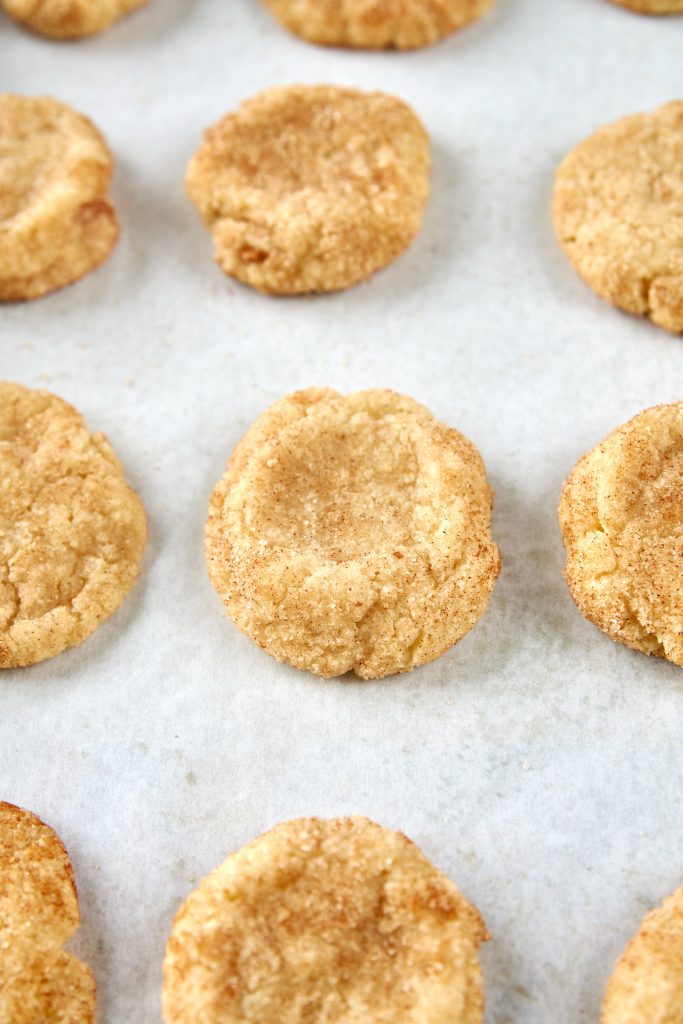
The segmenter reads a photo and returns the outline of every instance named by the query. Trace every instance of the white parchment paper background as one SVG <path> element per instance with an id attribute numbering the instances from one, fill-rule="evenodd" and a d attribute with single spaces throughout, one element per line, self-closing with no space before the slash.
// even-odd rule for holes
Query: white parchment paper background
<path id="1" fill-rule="evenodd" d="M 85 920 L 75 947 L 95 967 L 104 1024 L 157 1023 L 162 952 L 174 911 L 198 879 L 249 838 L 290 815 L 361 812 L 410 834 L 482 910 L 493 937 L 484 954 L 489 1024 L 582 1024 L 597 1021 L 601 991 L 617 954 L 648 908 L 683 881 L 683 687 L 681 670 L 618 647 L 582 619 L 567 594 L 555 511 L 561 484 L 577 458 L 618 424 L 649 404 L 683 398 L 683 341 L 601 304 L 571 271 L 551 234 L 549 202 L 554 167 L 565 152 L 602 122 L 683 95 L 683 19 L 640 18 L 603 0 L 501 0 L 489 18 L 439 46 L 411 54 L 365 54 L 317 49 L 286 35 L 256 0 L 151 0 L 148 7 L 99 38 L 75 45 L 38 40 L 0 17 L 0 90 L 54 94 L 90 114 L 106 134 L 118 160 L 114 191 L 123 227 L 122 241 L 106 266 L 74 287 L 29 304 L 0 309 L 0 377 L 51 389 L 73 402 L 111 440 L 149 512 L 151 537 L 141 581 L 120 612 L 81 647 L 29 670 L 4 673 L 0 682 L 0 796 L 36 811 L 58 830 L 73 857 Z M 237 439 L 266 405 L 284 393 L 313 383 L 348 390 L 383 385 L 410 393 L 480 446 L 496 491 L 495 530 L 505 565 L 486 617 L 454 651 L 409 676 L 377 683 L 323 682 L 275 663 L 231 626 L 205 576 L 202 537 L 208 495 Z M 336 296 L 284 301 L 261 296 L 226 280 L 212 264 L 210 240 L 183 194 L 183 171 L 203 128 L 248 95 L 271 83 L 324 80 L 393 91 L 415 106 L 434 139 L 433 194 L 423 231 L 408 253 L 369 284 Z"/>

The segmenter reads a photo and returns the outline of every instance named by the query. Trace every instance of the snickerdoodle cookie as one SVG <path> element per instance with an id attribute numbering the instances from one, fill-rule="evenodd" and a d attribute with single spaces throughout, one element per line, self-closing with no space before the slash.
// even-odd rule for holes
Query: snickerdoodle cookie
<path id="1" fill-rule="evenodd" d="M 640 931 L 628 944 L 608 984 L 602 1009 L 601 1024 L 681 1024 L 683 1020 L 683 888 L 680 888 L 661 905 L 646 916 Z"/>
<path id="2" fill-rule="evenodd" d="M 632 313 L 649 316 L 656 324 L 674 333 L 683 332 L 683 100 L 666 104 L 650 113 L 631 115 L 598 130 L 565 158 L 557 171 L 554 198 L 554 219 L 558 238 L 574 267 L 599 296 Z"/>
<path id="3" fill-rule="evenodd" d="M 662 15 L 683 13 L 683 0 L 613 0 L 613 2 L 637 12 L 648 14 L 664 14 Z"/>
<path id="4" fill-rule="evenodd" d="M 419 119 L 406 104 L 392 96 L 339 87 L 298 85 L 270 88 L 247 101 L 206 132 L 203 144 L 189 163 L 186 179 L 187 192 L 213 236 L 216 260 L 226 273 L 264 292 L 283 294 L 332 291 L 354 285 L 391 263 L 410 243 L 418 232 L 429 191 L 430 154 L 428 137 Z"/>
<path id="5" fill-rule="evenodd" d="M 118 223 L 108 191 L 113 166 L 111 155 L 103 138 L 92 122 L 66 105 L 53 99 L 1 94 L 0 99 L 0 301 L 32 299 L 77 280 L 102 263 L 109 255 L 118 238 Z"/>
<path id="6" fill-rule="evenodd" d="M 466 634 L 483 614 L 500 567 L 499 553 L 490 533 L 491 494 L 480 455 L 466 437 L 440 423 L 417 402 L 387 390 L 371 390 L 343 396 L 330 389 L 308 389 L 278 401 L 255 422 L 234 450 L 225 474 L 212 493 L 206 534 L 208 572 L 234 623 L 274 657 L 327 678 L 351 671 L 366 679 L 407 671 L 438 657 Z"/>
<path id="7" fill-rule="evenodd" d="M 492 7 L 494 0 L 263 0 L 285 27 L 310 42 L 326 45 L 373 49 L 388 48 L 408 49 L 426 46 L 447 36 L 482 16 Z"/>
<path id="8" fill-rule="evenodd" d="M 74 39 L 88 36 L 101 32 L 123 16 L 144 4 L 148 0 L 0 0 L 3 7 L 9 15 L 35 32 L 56 39 Z"/>
<path id="9" fill-rule="evenodd" d="M 659 655 L 683 667 L 683 402 L 649 408 L 621 426 L 579 461 L 566 482 L 559 507 L 559 518 L 567 554 L 565 574 L 572 596 L 583 614 L 616 640 L 645 653 Z"/>
<path id="10" fill-rule="evenodd" d="M 0 967 L 0 1020 L 5 1024 L 89 1024 L 94 1020 L 95 984 L 90 968 L 62 948 L 80 924 L 75 882 L 68 855 L 57 835 L 36 816 L 11 804 L 0 802 Z"/>
<path id="11" fill-rule="evenodd" d="M 16 384 L 0 383 L 0 668 L 22 666 L 41 661 L 83 641 L 117 608 L 137 578 L 146 540 L 146 518 L 139 497 L 127 486 L 121 465 L 103 434 L 90 434 L 82 416 L 66 402 L 48 392 L 31 390 Z"/>
<path id="12" fill-rule="evenodd" d="M 483 985 L 477 950 L 487 935 L 482 919 L 454 885 L 401 833 L 389 831 L 360 816 L 328 820 L 309 818 L 282 823 L 232 855 L 199 885 L 176 916 L 164 959 L 163 1007 L 166 1024 L 308 1024 L 480 1024 L 483 1014 Z"/>

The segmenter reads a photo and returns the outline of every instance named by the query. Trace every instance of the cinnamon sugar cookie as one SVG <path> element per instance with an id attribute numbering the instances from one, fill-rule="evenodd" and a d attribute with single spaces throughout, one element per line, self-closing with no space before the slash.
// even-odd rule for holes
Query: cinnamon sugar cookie
<path id="1" fill-rule="evenodd" d="M 377 49 L 386 48 L 408 49 L 426 46 L 440 40 L 481 17 L 492 7 L 494 0 L 263 0 L 281 23 L 292 32 L 313 43 L 336 46 Z"/>
<path id="2" fill-rule="evenodd" d="M 659 655 L 683 667 L 683 486 L 683 402 L 650 408 L 617 429 L 577 464 L 565 485 L 559 509 L 559 518 L 567 553 L 565 575 L 573 598 L 583 614 L 612 638 L 645 653 Z"/>
<path id="3" fill-rule="evenodd" d="M 0 1020 L 5 1024 L 89 1024 L 94 1020 L 95 984 L 90 968 L 62 948 L 79 926 L 80 920 L 75 883 L 68 855 L 57 835 L 36 816 L 11 804 L 0 802 L 0 976 Z"/>
<path id="4" fill-rule="evenodd" d="M 483 614 L 500 567 L 499 552 L 490 535 L 491 494 L 480 455 L 465 437 L 440 423 L 419 403 L 387 390 L 369 390 L 346 396 L 329 389 L 308 389 L 281 399 L 259 418 L 236 447 L 225 474 L 213 492 L 206 532 L 208 572 L 234 623 L 274 657 L 327 678 L 351 671 L 366 679 L 407 671 L 438 657 L 463 637 Z"/>
<path id="5" fill-rule="evenodd" d="M 554 218 L 557 235 L 572 264 L 598 295 L 628 312 L 648 316 L 658 325 L 674 333 L 683 332 L 683 101 L 663 105 L 651 113 L 627 116 L 597 131 L 568 155 L 557 170 L 554 199 Z"/>
<path id="6" fill-rule="evenodd" d="M 148 0 L 0 0 L 3 7 L 9 15 L 37 33 L 56 39 L 75 39 L 92 35 L 101 32 L 123 16 L 143 5 Z"/>
<path id="7" fill-rule="evenodd" d="M 121 465 L 103 434 L 90 434 L 82 417 L 67 403 L 48 392 L 34 391 L 16 384 L 0 383 L 0 630 L 0 668 L 22 666 L 41 661 L 83 641 L 117 608 L 137 578 L 146 540 L 146 520 L 140 499 L 126 484 Z"/>
<path id="8" fill-rule="evenodd" d="M 77 280 L 102 263 L 109 255 L 118 237 L 118 223 L 108 191 L 113 166 L 111 155 L 101 134 L 89 120 L 66 105 L 46 97 L 34 98 L 2 93 L 0 97 L 0 301 L 32 299 Z"/>
<path id="9" fill-rule="evenodd" d="M 683 13 L 683 0 L 613 0 L 613 2 L 637 12 L 642 13 L 656 15 L 663 15 Z"/>
<path id="10" fill-rule="evenodd" d="M 356 284 L 392 262 L 412 241 L 419 229 L 429 190 L 430 155 L 428 138 L 418 118 L 405 103 L 388 95 L 338 87 L 301 85 L 269 88 L 246 102 L 206 132 L 204 142 L 189 164 L 186 180 L 187 191 L 213 236 L 216 260 L 226 273 L 266 293 L 289 294 L 332 291 Z"/>
<path id="11" fill-rule="evenodd" d="M 622 955 L 608 984 L 602 1009 L 601 1024 L 679 1024 L 683 1019 L 683 888 L 680 888 L 661 905 L 646 916 L 640 931 L 630 942 Z"/>
<path id="12" fill-rule="evenodd" d="M 487 936 L 481 917 L 456 888 L 403 834 L 386 830 L 363 817 L 326 820 L 311 818 L 282 823 L 235 853 L 201 883 L 176 916 L 164 959 L 163 1005 L 165 1024 L 309 1024 L 480 1024 L 483 1016 L 483 985 L 477 950 Z"/>

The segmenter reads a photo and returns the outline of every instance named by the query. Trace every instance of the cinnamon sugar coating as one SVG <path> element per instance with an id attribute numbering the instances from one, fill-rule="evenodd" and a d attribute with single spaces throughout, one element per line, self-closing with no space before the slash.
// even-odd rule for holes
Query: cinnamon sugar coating
<path id="1" fill-rule="evenodd" d="M 241 439 L 212 495 L 206 533 L 208 572 L 234 623 L 274 657 L 327 678 L 351 671 L 367 679 L 406 671 L 437 658 L 466 634 L 483 614 L 500 567 L 499 553 L 490 535 L 491 494 L 481 457 L 468 439 L 442 424 L 414 400 L 383 389 L 343 396 L 330 389 L 311 389 L 290 395 L 269 408 Z"/>
<path id="2" fill-rule="evenodd" d="M 227 274 L 266 293 L 285 294 L 329 291 L 351 287 L 392 262 L 410 243 L 418 232 L 429 191 L 430 155 L 428 137 L 418 118 L 405 103 L 389 95 L 339 87 L 298 85 L 267 88 L 206 131 L 203 144 L 189 163 L 186 179 L 187 192 L 213 236 L 216 261 Z"/>
<path id="3" fill-rule="evenodd" d="M 282 823 L 236 852 L 202 882 L 177 914 L 165 954 L 163 1004 L 166 1024 L 332 1024 L 480 1024 L 483 1017 L 483 983 L 476 950 L 488 936 L 480 916 L 455 887 L 403 834 L 386 830 L 362 817 L 326 820 L 311 818 Z"/>
<path id="4" fill-rule="evenodd" d="M 557 236 L 574 267 L 600 297 L 629 312 L 651 318 L 654 323 L 674 333 L 683 333 L 683 101 L 673 101 L 649 113 L 630 115 L 600 129 L 567 155 L 557 171 L 554 198 L 554 217 Z"/>
<path id="5" fill-rule="evenodd" d="M 683 13 L 683 0 L 613 0 L 613 2 L 637 12 L 653 15 L 663 15 Z"/>
<path id="6" fill-rule="evenodd" d="M 601 1024 L 679 1024 L 683 1019 L 683 888 L 680 888 L 661 905 L 646 916 L 639 932 L 628 944 L 617 965 L 607 987 L 602 1009 Z"/>
<path id="7" fill-rule="evenodd" d="M 649 408 L 618 429 L 578 462 L 565 484 L 559 508 L 559 518 L 567 554 L 565 574 L 572 596 L 583 614 L 614 639 L 647 654 L 659 655 L 683 667 L 683 588 L 681 584 L 683 548 L 683 402 Z"/>
<path id="8" fill-rule="evenodd" d="M 492 6 L 495 0 L 263 0 L 285 27 L 306 40 L 317 44 L 370 49 L 409 49 L 427 46 L 440 40 L 483 16 Z"/>
<path id="9" fill-rule="evenodd" d="M 79 926 L 80 920 L 75 884 L 68 855 L 57 835 L 36 816 L 11 804 L 0 802 L 0 973 L 0 1020 L 9 1024 L 93 1024 L 95 1003 L 95 983 L 90 969 L 62 948 Z"/>
<path id="10" fill-rule="evenodd" d="M 87 638 L 119 605 L 137 578 L 146 541 L 146 518 L 139 497 L 127 486 L 121 465 L 103 434 L 90 434 L 82 417 L 67 403 L 48 392 L 36 391 L 14 384 L 0 383 L 0 632 L 0 668 L 29 665 L 55 655 Z"/>
<path id="11" fill-rule="evenodd" d="M 144 4 L 148 0 L 0 0 L 5 11 L 13 18 L 39 34 L 56 39 L 76 39 L 86 37 L 103 31 L 120 18 Z"/>
<path id="12" fill-rule="evenodd" d="M 118 238 L 119 228 L 108 190 L 113 168 L 112 157 L 102 136 L 90 120 L 66 105 L 51 98 L 1 94 L 0 99 L 0 301 L 12 301 L 36 298 L 77 280 L 98 266 L 108 257 Z"/>

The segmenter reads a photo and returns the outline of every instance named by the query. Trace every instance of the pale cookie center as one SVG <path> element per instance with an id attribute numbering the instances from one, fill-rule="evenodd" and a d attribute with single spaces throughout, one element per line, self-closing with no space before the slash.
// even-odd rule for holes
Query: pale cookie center
<path id="1" fill-rule="evenodd" d="M 225 965 L 221 988 L 233 992 L 247 1021 L 271 1020 L 272 1006 L 279 1006 L 283 1019 L 300 1021 L 343 1020 L 354 1006 L 353 1020 L 358 1020 L 358 1010 L 365 1010 L 370 1020 L 373 1008 L 402 1007 L 407 1013 L 415 1001 L 413 974 L 426 975 L 425 965 L 441 953 L 438 940 L 428 933 L 424 937 L 416 927 L 408 925 L 388 907 L 384 873 L 371 880 L 344 877 L 344 865 L 338 865 L 336 874 L 307 874 L 286 889 L 261 889 L 257 902 L 242 903 L 253 934 L 263 935 L 263 941 L 237 945 L 238 929 L 231 931 L 235 949 L 223 950 L 220 958 Z"/>
<path id="2" fill-rule="evenodd" d="M 336 110 L 304 106 L 276 125 L 269 123 L 253 128 L 238 130 L 231 146 L 230 158 L 250 187 L 261 189 L 274 196 L 287 195 L 309 189 L 337 194 L 360 187 L 386 188 L 393 181 L 390 169 L 393 162 L 393 150 L 387 145 L 382 146 L 366 129 L 361 128 L 363 112 L 355 109 Z"/>
<path id="3" fill-rule="evenodd" d="M 305 446 L 295 449 L 275 444 L 264 468 L 266 489 L 270 497 L 267 516 L 261 513 L 258 528 L 261 537 L 273 543 L 301 551 L 315 549 L 332 562 L 353 560 L 383 549 L 396 549 L 411 543 L 412 529 L 413 494 L 418 468 L 413 446 L 388 424 L 364 422 L 358 430 L 351 426 L 312 435 Z"/>
<path id="4" fill-rule="evenodd" d="M 60 132 L 55 129 L 44 128 L 31 134 L 0 136 L 0 222 L 12 219 L 36 198 L 49 184 L 50 178 L 64 151 L 64 142 Z"/>

